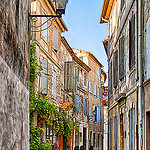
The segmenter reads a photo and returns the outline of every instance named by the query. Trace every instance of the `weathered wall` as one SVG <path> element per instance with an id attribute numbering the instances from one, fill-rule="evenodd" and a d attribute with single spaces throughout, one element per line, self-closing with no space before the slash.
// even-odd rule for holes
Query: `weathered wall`
<path id="1" fill-rule="evenodd" d="M 0 3 L 0 62 L 0 123 L 0 150 L 8 150 L 12 149 L 19 150 L 29 150 L 29 93 L 28 89 L 29 81 L 29 54 L 30 56 L 29 47 L 29 41 L 28 22 L 29 0 L 1 0 Z"/>

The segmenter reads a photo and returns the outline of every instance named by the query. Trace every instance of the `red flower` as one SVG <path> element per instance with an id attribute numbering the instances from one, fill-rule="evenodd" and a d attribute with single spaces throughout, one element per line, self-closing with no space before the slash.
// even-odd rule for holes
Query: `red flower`
<path id="1" fill-rule="evenodd" d="M 41 120 L 41 124 L 44 124 L 44 122 L 45 121 Z"/>

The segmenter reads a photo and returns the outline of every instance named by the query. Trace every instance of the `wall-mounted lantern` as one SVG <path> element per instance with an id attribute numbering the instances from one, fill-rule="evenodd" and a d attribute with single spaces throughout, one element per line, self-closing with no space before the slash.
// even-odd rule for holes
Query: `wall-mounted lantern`
<path id="1" fill-rule="evenodd" d="M 31 29 L 33 27 L 38 28 L 45 24 L 46 22 L 51 21 L 51 22 L 50 26 L 51 25 L 53 20 L 55 19 L 52 19 L 57 17 L 60 18 L 62 17 L 62 14 L 65 14 L 66 5 L 68 2 L 68 0 L 52 0 L 55 7 L 55 11 L 56 15 L 48 15 L 42 14 L 40 15 L 36 14 L 36 1 L 32 2 L 31 5 L 31 12 L 32 14 L 29 13 L 29 28 Z M 36 22 L 37 22 L 37 21 L 39 17 L 46 17 L 47 19 L 45 22 L 40 25 L 36 26 L 31 25 L 30 22 L 31 17 L 33 20 L 31 21 Z M 33 31 L 32 29 L 32 32 L 38 32 L 42 30 Z M 45 30 L 49 28 L 44 28 L 46 29 L 42 29 Z"/>

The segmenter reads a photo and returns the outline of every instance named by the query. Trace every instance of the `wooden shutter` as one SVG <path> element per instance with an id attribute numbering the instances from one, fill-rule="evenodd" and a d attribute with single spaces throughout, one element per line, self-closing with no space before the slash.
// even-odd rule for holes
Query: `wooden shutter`
<path id="1" fill-rule="evenodd" d="M 64 69 L 64 89 L 68 92 L 73 92 L 73 89 L 77 86 L 73 86 L 74 82 L 73 80 L 75 75 L 74 72 L 74 63 L 72 62 L 65 62 Z"/>
<path id="2" fill-rule="evenodd" d="M 109 93 L 112 93 L 112 62 L 110 62 L 109 67 L 108 78 L 109 82 L 108 80 L 109 84 L 109 88 L 108 86 Z"/>
<path id="3" fill-rule="evenodd" d="M 80 96 L 76 95 L 76 112 L 79 113 L 79 97 Z"/>
<path id="4" fill-rule="evenodd" d="M 97 106 L 97 121 L 99 124 L 99 108 Z"/>
<path id="5" fill-rule="evenodd" d="M 110 125 L 109 123 L 110 128 L 109 130 L 110 138 L 109 136 L 110 140 L 110 150 L 112 150 L 112 119 L 110 119 Z"/>
<path id="6" fill-rule="evenodd" d="M 149 19 L 146 26 L 146 79 L 149 79 L 150 77 L 150 17 Z"/>
<path id="7" fill-rule="evenodd" d="M 89 113 L 89 109 L 88 111 L 89 106 L 89 102 L 87 98 L 87 106 L 86 115 L 90 114 Z"/>
<path id="8" fill-rule="evenodd" d="M 47 21 L 47 18 L 46 17 L 43 17 L 41 18 L 42 19 L 42 24 L 43 24 L 41 28 L 42 29 L 42 36 L 46 41 L 48 40 L 48 30 L 47 27 L 48 27 L 48 22 L 46 22 Z M 46 15 L 44 13 L 41 14 Z M 46 23 L 45 22 L 46 22 Z"/>
<path id="9" fill-rule="evenodd" d="M 93 122 L 95 122 L 95 115 L 93 113 Z M 95 106 L 93 106 L 93 111 L 95 111 Z"/>
<path id="10" fill-rule="evenodd" d="M 93 83 L 93 93 L 96 97 L 96 83 Z"/>
<path id="11" fill-rule="evenodd" d="M 114 150 L 118 150 L 117 149 L 118 145 L 117 147 L 118 143 L 118 129 L 117 116 L 115 116 L 114 119 L 114 134 L 115 146 Z"/>
<path id="12" fill-rule="evenodd" d="M 120 37 L 119 44 L 119 78 L 120 80 L 124 77 L 125 73 L 124 61 L 125 55 L 124 49 L 125 45 L 123 44 L 125 44 L 125 40 L 124 35 L 121 39 Z"/>
<path id="13" fill-rule="evenodd" d="M 57 97 L 57 73 L 53 68 L 52 73 L 52 96 L 55 100 Z"/>
<path id="14" fill-rule="evenodd" d="M 77 90 L 77 79 L 78 71 L 78 67 L 76 66 L 74 66 L 74 72 L 73 85 L 73 92 L 76 92 Z"/>
<path id="15" fill-rule="evenodd" d="M 130 69 L 134 66 L 135 62 L 135 16 L 134 14 L 129 22 L 129 69 Z"/>
<path id="16" fill-rule="evenodd" d="M 54 27 L 53 28 L 53 48 L 57 53 L 58 47 L 58 29 Z"/>
<path id="17" fill-rule="evenodd" d="M 41 80 L 40 80 L 41 82 L 40 86 L 40 90 L 42 90 L 42 93 L 47 95 L 48 93 L 48 61 L 44 59 L 41 59 L 41 65 L 43 69 L 41 73 Z"/>
<path id="18" fill-rule="evenodd" d="M 86 101 L 84 97 L 84 114 L 85 116 L 86 114 L 86 107 L 85 109 L 86 102 L 85 101 Z"/>
<path id="19" fill-rule="evenodd" d="M 90 119 L 92 119 L 92 109 L 90 107 Z"/>
<path id="20" fill-rule="evenodd" d="M 114 53 L 113 60 L 113 85 L 115 88 L 118 84 L 118 51 L 117 49 Z"/>
<path id="21" fill-rule="evenodd" d="M 98 97 L 99 92 L 99 88 L 97 84 L 96 89 L 96 96 Z"/>

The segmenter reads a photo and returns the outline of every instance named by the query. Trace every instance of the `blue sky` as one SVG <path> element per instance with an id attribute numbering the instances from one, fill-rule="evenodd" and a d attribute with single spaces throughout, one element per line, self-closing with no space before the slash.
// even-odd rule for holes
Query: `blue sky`
<path id="1" fill-rule="evenodd" d="M 68 32 L 63 33 L 64 38 L 65 37 L 72 48 L 76 48 L 92 52 L 104 66 L 104 69 L 107 73 L 107 59 L 104 48 L 102 43 L 103 39 L 107 38 L 108 33 L 108 29 L 107 24 L 99 24 L 100 18 L 103 2 L 103 0 L 69 0 L 66 8 L 66 12 L 64 16 L 63 14 L 63 19 L 65 23 L 68 28 Z"/>

